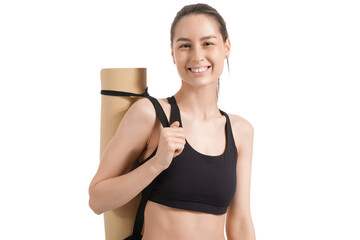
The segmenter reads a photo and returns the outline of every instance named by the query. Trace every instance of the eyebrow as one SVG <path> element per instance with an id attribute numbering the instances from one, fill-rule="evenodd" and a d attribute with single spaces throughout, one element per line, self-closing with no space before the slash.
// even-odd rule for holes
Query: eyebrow
<path id="1" fill-rule="evenodd" d="M 210 36 L 205 36 L 200 39 L 201 40 L 213 38 L 216 38 L 216 36 L 212 35 L 208 35 Z M 190 39 L 186 38 L 185 38 L 181 37 L 183 38 L 178 38 L 176 42 L 183 41 L 192 41 Z"/>

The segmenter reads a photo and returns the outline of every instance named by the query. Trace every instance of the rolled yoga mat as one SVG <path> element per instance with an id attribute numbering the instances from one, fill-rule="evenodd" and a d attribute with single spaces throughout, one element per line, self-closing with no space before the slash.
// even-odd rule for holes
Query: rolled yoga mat
<path id="1" fill-rule="evenodd" d="M 136 101 L 143 97 L 147 93 L 146 68 L 110 68 L 110 69 L 101 69 L 101 122 L 100 145 L 100 158 L 107 145 L 115 133 L 122 118 L 131 105 Z M 135 219 L 137 211 L 141 198 L 141 192 L 138 195 L 125 205 L 116 209 L 104 212 L 104 220 L 106 240 L 121 240 L 132 234 Z M 134 93 L 140 96 L 135 96 L 127 95 L 127 93 Z M 138 164 L 136 160 L 132 169 L 136 168 Z M 119 95 L 121 96 L 112 96 L 120 92 L 126 92 Z M 117 93 L 111 92 L 112 91 L 117 91 Z"/>

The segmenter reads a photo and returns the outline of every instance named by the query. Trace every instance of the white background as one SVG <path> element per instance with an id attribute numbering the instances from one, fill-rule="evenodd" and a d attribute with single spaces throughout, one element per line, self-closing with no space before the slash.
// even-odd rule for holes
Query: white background
<path id="1" fill-rule="evenodd" d="M 100 69 L 115 67 L 147 67 L 149 93 L 156 98 L 170 97 L 179 89 L 181 82 L 170 56 L 170 25 L 177 12 L 185 5 L 198 2 L 182 1 L 0 1 L 0 71 L 1 87 L 0 102 L 1 116 L 0 214 L 1 222 L 0 239 L 104 239 L 103 216 L 94 214 L 88 205 L 88 186 L 98 167 L 100 146 Z M 276 240 L 360 239 L 359 175 L 360 147 L 360 86 L 360 10 L 358 1 L 343 0 L 333 1 L 318 0 L 286 1 L 222 1 L 205 1 L 216 8 L 226 21 L 232 46 L 230 57 L 230 75 L 225 67 L 220 82 L 219 108 L 229 113 L 240 115 L 253 124 L 255 131 L 251 191 L 251 211 L 257 239 Z"/>

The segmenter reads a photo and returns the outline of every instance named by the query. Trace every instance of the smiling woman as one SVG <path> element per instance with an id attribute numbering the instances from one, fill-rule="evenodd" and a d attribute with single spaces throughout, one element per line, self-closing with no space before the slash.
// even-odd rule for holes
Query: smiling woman
<path id="1" fill-rule="evenodd" d="M 178 12 L 171 26 L 170 36 L 172 53 L 174 64 L 177 62 L 177 66 L 180 76 L 182 76 L 179 68 L 182 67 L 179 61 L 181 57 L 175 61 L 175 53 L 178 52 L 177 56 L 183 57 L 186 52 L 192 51 L 196 50 L 196 44 L 201 44 L 201 47 L 206 48 L 209 50 L 217 49 L 221 51 L 225 51 L 221 47 L 227 48 L 226 57 L 229 72 L 229 53 L 231 44 L 229 39 L 225 21 L 219 13 L 213 8 L 205 4 L 195 4 L 186 6 Z M 204 76 L 203 72 L 208 70 L 212 67 L 210 64 L 207 66 L 190 66 L 186 69 L 193 72 L 195 76 Z M 175 31 L 175 27 L 177 26 L 177 30 L 183 29 L 183 25 L 187 25 L 188 34 L 181 31 Z M 216 97 L 218 100 L 218 94 L 220 86 L 220 77 L 217 80 L 217 86 Z M 196 39 L 192 39 L 186 36 L 186 34 L 192 35 Z M 211 33 L 213 34 L 203 35 L 206 33 Z M 203 27 L 199 27 L 200 23 Z M 219 59 L 217 55 L 215 58 Z M 220 71 L 222 72 L 222 65 Z"/>
<path id="2" fill-rule="evenodd" d="M 229 114 L 217 107 L 219 78 L 223 71 L 224 61 L 229 56 L 231 47 L 224 20 L 215 9 L 206 4 L 194 4 L 183 7 L 177 14 L 171 26 L 171 54 L 176 65 L 182 84 L 177 93 L 165 99 L 154 99 L 150 102 L 146 98 L 136 101 L 125 114 L 113 138 L 103 153 L 100 166 L 90 185 L 90 207 L 98 214 L 124 205 L 141 192 L 148 198 L 143 211 L 144 229 L 141 221 L 142 213 L 135 219 L 134 233 L 126 239 L 161 240 L 205 239 L 210 240 L 225 240 L 224 226 L 228 240 L 255 240 L 255 233 L 250 212 L 250 187 L 253 133 L 253 127 L 247 120 L 234 114 Z M 137 168 L 127 172 L 128 167 L 136 161 L 140 163 Z"/>

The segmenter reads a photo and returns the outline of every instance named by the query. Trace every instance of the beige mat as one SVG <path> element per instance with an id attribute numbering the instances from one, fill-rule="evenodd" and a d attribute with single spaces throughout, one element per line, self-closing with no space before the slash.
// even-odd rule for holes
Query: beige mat
<path id="1" fill-rule="evenodd" d="M 100 145 L 100 156 L 101 156 L 105 148 L 115 133 L 118 126 L 122 118 L 131 105 L 143 96 L 111 96 L 101 94 L 101 122 Z M 101 69 L 101 89 L 106 90 L 121 91 L 140 94 L 147 92 L 146 68 L 110 68 L 110 69 Z M 141 192 L 135 198 L 125 205 L 117 209 L 108 211 L 104 213 L 104 220 L 106 240 L 121 240 L 132 234 L 136 214 L 141 198 Z M 137 166 L 133 166 L 134 169 Z"/>

